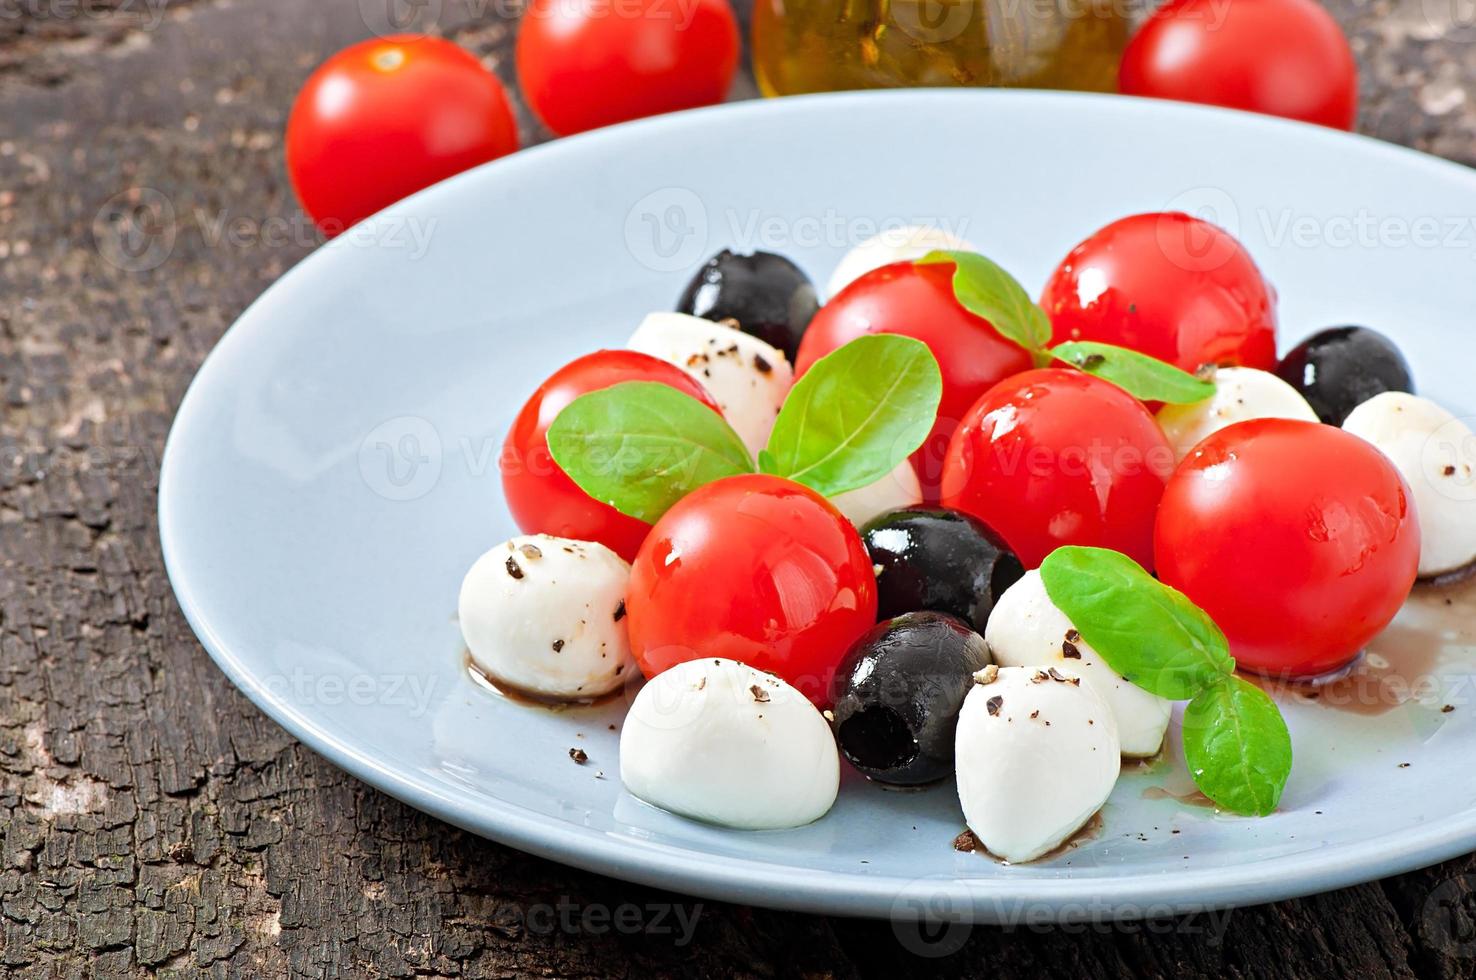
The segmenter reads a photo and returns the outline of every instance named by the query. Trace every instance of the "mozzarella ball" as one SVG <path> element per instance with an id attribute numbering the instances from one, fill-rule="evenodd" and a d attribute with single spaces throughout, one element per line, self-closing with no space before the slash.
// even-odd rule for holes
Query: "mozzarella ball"
<path id="1" fill-rule="evenodd" d="M 1317 422 L 1318 417 L 1306 399 L 1289 384 L 1270 372 L 1244 367 L 1222 367 L 1215 370 L 1212 378 L 1217 390 L 1210 398 L 1192 404 L 1164 406 L 1157 414 L 1157 420 L 1174 449 L 1176 460 L 1184 459 L 1193 447 L 1213 433 L 1234 423 L 1257 418 L 1286 418 Z"/>
<path id="2" fill-rule="evenodd" d="M 904 460 L 889 474 L 869 485 L 834 496 L 830 500 L 853 525 L 858 529 L 876 517 L 894 510 L 916 506 L 922 502 L 921 486 L 915 470 L 909 461 Z"/>
<path id="3" fill-rule="evenodd" d="M 1085 825 L 1109 797 L 1120 771 L 1120 744 L 1111 711 L 1093 688 L 1065 670 L 990 666 L 975 675 L 978 682 L 965 699 L 956 733 L 956 765 L 958 792 L 968 827 L 988 851 L 1009 863 L 1031 861 L 1060 846 Z"/>
<path id="4" fill-rule="evenodd" d="M 518 536 L 484 553 L 466 574 L 461 587 L 458 606 L 460 626 L 474 664 L 493 681 L 537 697 L 560 700 L 585 699 L 605 694 L 621 686 L 635 672 L 627 636 L 624 602 L 630 570 L 626 562 L 604 545 L 541 535 Z"/>
<path id="5" fill-rule="evenodd" d="M 1372 443 L 1391 460 L 1411 487 L 1421 534 L 1421 548 L 1418 575 L 1428 578 L 1461 569 L 1476 561 L 1476 435 L 1466 423 L 1426 398 L 1392 390 L 1378 395 L 1352 409 L 1342 428 Z"/>
<path id="6" fill-rule="evenodd" d="M 829 296 L 833 297 L 852 282 L 873 270 L 892 263 L 919 259 L 936 250 L 974 251 L 974 247 L 969 242 L 951 233 L 933 226 L 907 226 L 884 231 L 858 244 L 845 255 L 831 276 L 828 284 Z"/>
<path id="7" fill-rule="evenodd" d="M 811 702 L 788 683 L 736 661 L 710 658 L 681 663 L 652 678 L 637 695 L 624 722 L 620 740 L 621 778 L 627 790 L 641 800 L 666 810 L 709 823 L 740 829 L 776 829 L 802 826 L 826 814 L 836 799 L 839 781 L 839 756 L 828 724 Z"/>
<path id="8" fill-rule="evenodd" d="M 1002 666 L 1067 669 L 1082 677 L 1110 708 L 1120 738 L 1122 754 L 1132 757 L 1151 757 L 1159 751 L 1171 717 L 1172 703 L 1129 682 L 1104 662 L 1098 653 L 1082 639 L 1070 620 L 1050 600 L 1038 570 L 1031 570 L 1004 592 L 995 605 L 986 626 L 985 638 L 997 664 Z"/>
<path id="9" fill-rule="evenodd" d="M 662 312 L 648 315 L 630 338 L 628 348 L 668 361 L 688 373 L 709 392 L 753 456 L 764 448 L 779 411 L 794 380 L 793 369 L 783 353 L 767 343 L 731 327 L 686 314 Z"/>

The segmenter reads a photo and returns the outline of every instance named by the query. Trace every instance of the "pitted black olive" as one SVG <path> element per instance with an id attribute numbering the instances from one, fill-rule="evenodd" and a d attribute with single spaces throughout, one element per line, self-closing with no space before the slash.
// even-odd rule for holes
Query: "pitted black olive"
<path id="1" fill-rule="evenodd" d="M 751 255 L 740 255 L 725 249 L 708 260 L 688 285 L 677 304 L 677 311 L 716 321 L 733 319 L 741 330 L 783 351 L 793 364 L 803 334 L 819 305 L 814 285 L 792 261 L 773 253 L 756 252 Z"/>
<path id="2" fill-rule="evenodd" d="M 1025 573 L 1022 565 L 997 534 L 981 521 L 955 510 L 918 508 L 895 511 L 878 517 L 862 529 L 863 540 L 877 572 L 879 620 L 922 609 L 943 612 L 959 617 L 982 635 L 996 599 Z"/>
<path id="3" fill-rule="evenodd" d="M 899 785 L 917 785 L 943 778 L 953 772 L 955 730 L 960 709 L 973 683 L 973 675 L 991 662 L 984 639 L 956 618 L 941 613 L 923 612 L 905 615 L 877 625 L 854 644 L 837 669 L 832 710 L 839 749 L 851 764 L 875 781 Z"/>
<path id="4" fill-rule="evenodd" d="M 1387 391 L 1414 392 L 1413 382 L 1408 364 L 1395 344 L 1377 331 L 1360 326 L 1345 326 L 1322 330 L 1301 343 L 1282 359 L 1275 373 L 1300 392 L 1323 422 L 1339 426 L 1357 405 Z"/>

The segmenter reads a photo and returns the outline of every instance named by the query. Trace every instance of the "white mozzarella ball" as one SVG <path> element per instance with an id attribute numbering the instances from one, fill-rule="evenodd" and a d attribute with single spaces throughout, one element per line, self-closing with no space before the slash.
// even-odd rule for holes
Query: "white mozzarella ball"
<path id="1" fill-rule="evenodd" d="M 897 262 L 917 260 L 936 250 L 974 251 L 973 246 L 965 240 L 951 233 L 933 226 L 907 226 L 884 231 L 854 246 L 842 259 L 830 278 L 828 285 L 829 296 L 833 297 L 852 282 L 874 269 Z"/>
<path id="2" fill-rule="evenodd" d="M 1403 392 L 1385 392 L 1355 407 L 1345 420 L 1342 428 L 1372 443 L 1394 463 L 1411 487 L 1421 534 L 1421 550 L 1418 571 L 1423 578 L 1461 569 L 1476 560 L 1476 435 L 1466 423 L 1427 399 Z"/>
<path id="3" fill-rule="evenodd" d="M 1034 860 L 1061 845 L 1086 824 L 1109 797 L 1120 771 L 1120 745 L 1111 710 L 1091 686 L 1066 670 L 991 666 L 979 672 L 960 712 L 956 737 L 957 786 L 967 824 L 983 846 L 995 856 L 1012 863 Z"/>
<path id="4" fill-rule="evenodd" d="M 623 725 L 620 742 L 621 779 L 631 795 L 663 809 L 712 824 L 741 829 L 777 829 L 801 826 L 822 817 L 835 802 L 839 781 L 838 752 L 828 724 L 811 702 L 788 683 L 734 660 L 705 658 L 676 665 L 651 679 L 636 696 Z"/>
<path id="5" fill-rule="evenodd" d="M 1212 379 L 1216 387 L 1215 395 L 1200 402 L 1183 405 L 1165 405 L 1157 414 L 1157 419 L 1175 452 L 1176 461 L 1184 459 L 1195 445 L 1215 432 L 1238 422 L 1259 418 L 1283 418 L 1317 422 L 1318 416 L 1302 395 L 1280 378 L 1269 372 L 1245 367 L 1222 367 L 1215 370 Z"/>
<path id="6" fill-rule="evenodd" d="M 922 502 L 922 490 L 915 470 L 910 461 L 905 460 L 890 473 L 874 483 L 831 497 L 831 501 L 852 524 L 859 528 L 880 515 L 898 509 L 916 506 Z"/>
<path id="7" fill-rule="evenodd" d="M 694 378 L 709 392 L 753 456 L 763 449 L 794 378 L 793 369 L 783 353 L 767 343 L 731 327 L 686 314 L 662 312 L 648 315 L 630 338 L 627 347 L 672 363 Z"/>
<path id="8" fill-rule="evenodd" d="M 1159 751 L 1171 717 L 1172 703 L 1129 682 L 1105 663 L 1097 652 L 1081 638 L 1069 619 L 1050 600 L 1038 570 L 1031 570 L 1004 592 L 991 612 L 984 636 L 997 664 L 1010 667 L 1055 668 L 1072 671 L 1082 677 L 1108 705 L 1113 715 L 1124 755 L 1132 757 L 1151 757 Z"/>
<path id="9" fill-rule="evenodd" d="M 465 575 L 458 599 L 459 624 L 474 664 L 495 683 L 506 684 L 520 692 L 551 699 L 568 700 L 590 698 L 615 690 L 633 675 L 634 663 L 629 649 L 624 604 L 630 571 L 628 564 L 604 545 L 543 535 L 518 536 L 484 553 Z"/>

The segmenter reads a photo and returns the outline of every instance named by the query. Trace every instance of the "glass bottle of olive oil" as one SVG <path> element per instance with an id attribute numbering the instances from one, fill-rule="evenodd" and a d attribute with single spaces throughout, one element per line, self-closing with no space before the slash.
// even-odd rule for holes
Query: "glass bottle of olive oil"
<path id="1" fill-rule="evenodd" d="M 898 86 L 1001 86 L 1114 91 L 1119 60 L 1142 0 L 756 0 L 753 15 L 753 61 L 759 86 L 766 95 Z"/>

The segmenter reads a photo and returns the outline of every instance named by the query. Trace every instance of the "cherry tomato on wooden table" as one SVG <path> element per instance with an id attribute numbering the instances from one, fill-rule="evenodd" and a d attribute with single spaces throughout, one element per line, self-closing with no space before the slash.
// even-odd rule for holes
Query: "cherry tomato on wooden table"
<path id="1" fill-rule="evenodd" d="M 1119 80 L 1122 93 L 1211 104 L 1281 116 L 1341 129 L 1352 129 L 1357 115 L 1358 87 L 1356 63 L 1348 41 L 1332 16 L 1314 0 L 1172 0 L 1153 13 L 1130 41 L 1121 62 Z"/>
<path id="2" fill-rule="evenodd" d="M 737 19 L 727 0 L 532 0 L 521 20 L 515 54 L 520 89 L 534 112 L 556 134 L 567 135 L 637 118 L 722 102 L 735 75 L 740 47 Z"/>
<path id="3" fill-rule="evenodd" d="M 1000 380 L 1033 368 L 1032 356 L 1017 344 L 1001 336 L 988 321 L 968 311 L 956 299 L 951 285 L 955 267 L 950 263 L 920 265 L 904 261 L 877 268 L 856 280 L 820 308 L 804 335 L 797 354 L 796 377 L 802 376 L 816 361 L 865 333 L 895 333 L 925 342 L 941 367 L 943 392 L 936 422 L 927 439 L 912 457 L 927 500 L 936 503 L 944 455 L 954 430 L 976 400 Z"/>
<path id="4" fill-rule="evenodd" d="M 303 207 L 329 237 L 420 189 L 518 149 L 517 127 L 502 85 L 475 57 L 453 43 L 436 38 L 406 35 L 372 40 L 353 45 L 330 58 L 309 77 L 293 106 L 285 133 L 288 173 Z"/>
<path id="5" fill-rule="evenodd" d="M 1052 321 L 1054 341 L 1090 340 L 1128 347 L 1192 372 L 1205 364 L 1246 366 L 1270 371 L 1276 364 L 1276 296 L 1245 249 L 1233 236 L 1213 224 L 1177 211 L 1130 216 L 1110 223 L 1076 246 L 1052 273 L 1040 301 Z"/>
<path id="6" fill-rule="evenodd" d="M 499 462 L 505 496 L 513 518 L 523 531 L 601 543 L 631 562 L 652 526 L 586 495 L 553 459 L 548 448 L 547 430 L 559 413 L 580 395 L 630 381 L 651 381 L 666 384 L 719 411 L 717 404 L 699 383 L 675 366 L 648 355 L 626 350 L 604 350 L 575 359 L 543 383 L 525 404 L 508 432 Z"/>
<path id="7" fill-rule="evenodd" d="M 1154 515 L 1174 464 L 1174 452 L 1145 405 L 1114 384 L 1072 369 L 1038 369 L 1018 375 L 997 385 L 975 404 L 953 437 L 943 469 L 942 504 L 975 516 L 1001 535 L 1027 569 L 1037 567 L 1053 550 L 1064 545 L 1096 546 L 1121 551 L 1148 568 L 1152 568 Z"/>
<path id="8" fill-rule="evenodd" d="M 1158 576 L 1204 609 L 1225 633 L 1240 666 L 1282 676 L 1315 676 L 1343 666 L 1392 620 L 1414 584 L 1421 538 L 1410 490 L 1396 468 L 1374 446 L 1332 425 L 1284 419 L 1258 419 L 1234 424 L 1208 437 L 1184 460 L 1167 487 L 1157 519 L 1155 547 Z"/>
<path id="9" fill-rule="evenodd" d="M 876 624 L 877 596 L 873 567 L 856 529 L 828 501 L 802 485 L 773 476 L 745 474 L 705 485 L 678 502 L 657 522 L 633 564 L 627 599 L 631 648 L 642 671 L 649 678 L 677 664 L 702 657 L 729 658 L 778 675 L 822 707 L 827 703 L 834 671 L 854 641 Z"/>

